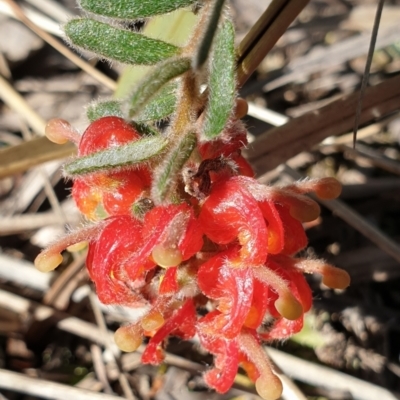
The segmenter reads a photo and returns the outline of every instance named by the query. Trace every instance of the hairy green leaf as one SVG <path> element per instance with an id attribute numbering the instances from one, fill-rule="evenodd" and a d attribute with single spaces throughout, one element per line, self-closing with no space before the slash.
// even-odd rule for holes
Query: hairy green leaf
<path id="1" fill-rule="evenodd" d="M 136 121 L 132 121 L 131 123 L 140 134 L 144 136 L 155 136 L 160 135 L 160 132 L 154 127 L 145 123 Z"/>
<path id="2" fill-rule="evenodd" d="M 229 22 L 225 22 L 216 37 L 211 63 L 209 84 L 208 85 L 209 95 L 207 107 L 205 113 L 202 137 L 203 140 L 213 140 L 222 132 L 228 121 L 234 106 L 236 92 L 235 69 L 234 32 L 233 25 Z"/>
<path id="3" fill-rule="evenodd" d="M 153 65 L 170 57 L 175 56 L 179 53 L 179 48 L 173 45 L 160 40 L 149 38 L 141 34 L 130 31 L 125 29 L 117 28 L 108 24 L 90 19 L 73 19 L 68 22 L 64 28 L 66 34 L 73 44 L 79 47 L 97 54 L 102 57 L 128 64 L 132 64 Z"/>
<path id="4" fill-rule="evenodd" d="M 199 46 L 194 56 L 192 63 L 194 69 L 199 69 L 205 62 L 207 60 L 210 49 L 213 42 L 214 36 L 218 26 L 218 22 L 225 2 L 225 0 L 215 0 L 211 7 L 210 13 L 204 33 L 203 37 Z"/>
<path id="5" fill-rule="evenodd" d="M 127 20 L 150 17 L 150 16 L 168 13 L 180 8 L 186 7 L 196 3 L 197 0 L 166 0 L 162 1 L 158 0 L 89 0 L 80 0 L 80 4 L 82 8 L 90 12 L 109 17 Z"/>
<path id="6" fill-rule="evenodd" d="M 149 136 L 122 146 L 111 148 L 79 158 L 65 165 L 64 169 L 66 174 L 72 176 L 90 173 L 98 171 L 134 165 L 147 160 L 159 154 L 167 145 L 167 141 L 164 137 L 158 136 Z"/>
<path id="7" fill-rule="evenodd" d="M 159 15 L 151 18 L 146 24 L 142 32 L 145 36 L 157 39 L 161 38 L 165 41 L 179 47 L 185 46 L 194 27 L 197 24 L 198 16 L 184 9 L 179 9 L 167 14 Z M 118 80 L 117 88 L 114 94 L 114 98 L 126 98 L 137 84 L 149 71 L 150 66 L 138 65 L 125 67 Z"/>
<path id="8" fill-rule="evenodd" d="M 191 62 L 189 58 L 171 58 L 154 67 L 153 71 L 146 76 L 137 86 L 130 98 L 129 116 L 134 117 L 142 109 L 149 99 L 156 95 L 161 88 L 172 79 L 187 71 L 190 67 Z"/>
<path id="9" fill-rule="evenodd" d="M 116 100 L 108 100 L 106 101 L 101 101 L 92 103 L 87 107 L 86 114 L 90 122 L 92 122 L 100 118 L 108 116 L 115 116 L 123 118 L 123 114 L 121 110 L 121 102 Z"/>
<path id="10" fill-rule="evenodd" d="M 135 121 L 156 121 L 164 119 L 170 116 L 175 110 L 177 100 L 176 91 L 176 83 L 170 83 L 161 88 L 155 97 L 150 100 L 135 117 Z"/>
<path id="11" fill-rule="evenodd" d="M 189 158 L 195 147 L 197 141 L 195 133 L 191 132 L 180 139 L 180 140 L 171 150 L 166 156 L 164 161 L 156 170 L 154 174 L 154 180 L 152 190 L 152 197 L 156 204 L 159 204 L 166 200 L 174 191 L 175 186 L 180 175 L 179 173 Z"/>

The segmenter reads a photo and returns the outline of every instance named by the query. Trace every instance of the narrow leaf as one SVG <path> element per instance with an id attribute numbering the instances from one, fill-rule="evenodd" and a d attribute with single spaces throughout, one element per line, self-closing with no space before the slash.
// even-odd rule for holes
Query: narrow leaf
<path id="1" fill-rule="evenodd" d="M 151 99 L 135 117 L 135 121 L 156 121 L 164 119 L 170 116 L 175 110 L 177 100 L 176 91 L 176 86 L 173 82 L 165 85 L 158 93 L 153 99 Z"/>
<path id="2" fill-rule="evenodd" d="M 189 58 L 177 58 L 179 59 L 171 58 L 156 66 L 151 73 L 148 74 L 138 85 L 131 96 L 130 101 L 129 116 L 133 117 L 140 111 L 150 98 L 151 98 L 167 83 L 172 79 L 187 71 L 190 67 L 191 62 Z"/>
<path id="3" fill-rule="evenodd" d="M 183 47 L 186 45 L 193 28 L 197 24 L 198 16 L 184 9 L 178 9 L 171 13 L 156 16 L 147 21 L 142 32 L 145 36 L 157 39 L 161 38 L 165 41 L 179 47 Z M 136 85 L 149 71 L 150 66 L 137 65 L 125 67 L 118 80 L 117 88 L 114 94 L 114 98 L 126 98 L 132 91 Z"/>
<path id="4" fill-rule="evenodd" d="M 187 7 L 197 2 L 197 0 L 170 0 L 166 1 L 154 0 L 121 0 L 117 1 L 113 0 L 80 0 L 80 4 L 83 9 L 93 13 L 99 14 L 105 16 L 127 20 L 131 20 L 141 18 L 145 18 L 150 16 L 168 13 L 180 8 Z"/>
<path id="5" fill-rule="evenodd" d="M 106 100 L 108 101 L 93 102 L 87 107 L 86 114 L 90 122 L 92 122 L 100 118 L 108 116 L 115 116 L 123 118 L 123 114 L 121 110 L 121 102 L 116 100 Z"/>
<path id="6" fill-rule="evenodd" d="M 196 134 L 191 132 L 183 137 L 171 150 L 166 156 L 164 162 L 158 167 L 154 174 L 154 180 L 152 190 L 152 197 L 156 204 L 159 204 L 166 200 L 174 190 L 175 186 L 180 175 L 179 173 L 189 158 L 196 145 Z"/>
<path id="7" fill-rule="evenodd" d="M 209 85 L 208 84 L 209 96 L 205 116 L 203 128 L 203 140 L 213 140 L 222 132 L 228 121 L 234 106 L 236 92 L 235 69 L 234 32 L 233 25 L 229 22 L 225 22 L 218 34 L 216 38 L 212 56 Z"/>
<path id="8" fill-rule="evenodd" d="M 152 39 L 138 33 L 123 29 L 117 28 L 108 24 L 90 19 L 73 19 L 66 24 L 64 28 L 66 34 L 73 44 L 86 50 L 93 52 L 102 57 L 128 64 L 133 64 L 152 65 L 178 54 L 179 48 L 173 45 L 160 40 Z"/>
<path id="9" fill-rule="evenodd" d="M 85 174 L 103 170 L 134 165 L 147 160 L 157 155 L 166 147 L 167 141 L 164 137 L 158 136 L 154 136 L 141 139 L 123 146 L 111 148 L 83 157 L 81 157 L 65 165 L 64 169 L 66 174 L 71 176 Z"/>
<path id="10" fill-rule="evenodd" d="M 132 123 L 135 128 L 141 135 L 146 136 L 158 136 L 161 134 L 160 133 L 156 128 L 152 126 L 142 122 L 132 121 Z"/>
<path id="11" fill-rule="evenodd" d="M 193 59 L 193 69 L 199 69 L 204 63 L 207 60 L 210 49 L 213 42 L 214 36 L 218 26 L 218 22 L 222 11 L 225 0 L 215 0 L 212 5 L 206 27 L 205 28 L 203 37 L 199 46 Z"/>

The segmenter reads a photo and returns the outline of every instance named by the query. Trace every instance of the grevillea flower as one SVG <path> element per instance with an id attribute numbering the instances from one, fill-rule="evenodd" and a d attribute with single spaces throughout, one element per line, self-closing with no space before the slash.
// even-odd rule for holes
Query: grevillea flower
<path id="1" fill-rule="evenodd" d="M 133 170 L 129 169 L 118 171 L 105 171 L 89 174 L 75 180 L 73 186 L 72 195 L 79 209 L 88 219 L 93 220 L 100 219 L 102 209 L 109 215 L 121 215 L 130 213 L 133 204 L 149 190 L 151 183 L 151 176 L 147 167 L 142 166 Z M 78 147 L 78 156 L 86 156 L 102 150 L 120 146 L 137 140 L 142 137 L 137 130 L 123 119 L 118 117 L 108 116 L 99 119 L 91 123 L 80 138 L 74 138 Z M 47 130 L 50 134 L 55 131 L 59 133 L 60 129 L 53 120 Z M 63 134 L 68 136 L 68 131 Z"/>
<path id="2" fill-rule="evenodd" d="M 109 216 L 101 221 L 71 233 L 42 252 L 36 259 L 36 265 L 43 271 L 54 269 L 62 260 L 61 252 L 69 246 L 84 241 L 88 243 L 87 270 L 102 303 L 145 307 L 144 315 L 136 321 L 121 327 L 115 332 L 115 342 L 123 351 L 133 351 L 148 337 L 148 342 L 142 357 L 143 363 L 158 364 L 164 359 L 163 344 L 171 334 L 187 340 L 197 335 L 203 348 L 215 355 L 215 365 L 203 375 L 206 383 L 222 394 L 231 388 L 239 366 L 243 368 L 255 383 L 258 393 L 265 399 L 278 399 L 283 388 L 263 347 L 263 343 L 287 338 L 302 330 L 304 315 L 312 306 L 312 294 L 303 273 L 318 273 L 322 275 L 322 282 L 330 287 L 343 289 L 350 283 L 347 273 L 319 260 L 296 258 L 296 254 L 307 246 L 307 238 L 302 224 L 318 217 L 320 209 L 317 203 L 305 194 L 312 192 L 322 199 L 336 198 L 340 192 L 340 184 L 332 178 L 306 180 L 283 187 L 267 187 L 254 180 L 251 168 L 239 153 L 246 140 L 245 131 L 241 123 L 234 123 L 220 139 L 197 145 L 198 162 L 191 160 L 190 171 L 179 180 L 177 197 L 156 206 L 150 197 L 151 179 L 147 165 L 135 169 L 103 171 L 82 176 L 75 180 L 72 193 L 81 211 L 90 219 L 98 219 L 98 207 L 102 207 Z M 79 156 L 122 145 L 141 137 L 131 125 L 117 117 L 105 117 L 91 124 L 80 140 L 72 128 L 64 122 L 52 124 L 48 130 L 57 140 L 64 135 L 77 143 Z M 133 213 L 132 205 L 140 199 L 148 204 L 140 215 Z"/>

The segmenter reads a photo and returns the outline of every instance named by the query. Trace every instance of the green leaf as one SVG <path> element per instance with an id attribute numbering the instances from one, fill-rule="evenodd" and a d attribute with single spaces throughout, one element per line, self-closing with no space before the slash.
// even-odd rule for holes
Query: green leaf
<path id="1" fill-rule="evenodd" d="M 229 22 L 225 22 L 220 31 L 218 32 L 213 50 L 213 56 L 211 62 L 209 85 L 208 84 L 209 95 L 208 102 L 205 114 L 202 137 L 203 140 L 213 140 L 222 132 L 226 125 L 232 112 L 235 102 L 236 92 L 235 69 L 234 30 L 233 25 Z"/>
<path id="2" fill-rule="evenodd" d="M 139 133 L 144 136 L 156 136 L 160 135 L 160 132 L 154 127 L 149 125 L 142 122 L 132 121 L 132 124 Z"/>
<path id="3" fill-rule="evenodd" d="M 212 3 L 209 17 L 205 29 L 203 37 L 193 59 L 193 68 L 198 69 L 202 66 L 207 59 L 214 37 L 216 30 L 217 32 L 218 24 L 225 0 L 216 0 Z"/>
<path id="4" fill-rule="evenodd" d="M 90 122 L 92 122 L 100 118 L 108 116 L 115 116 L 123 118 L 123 114 L 121 110 L 121 102 L 116 100 L 108 100 L 106 101 L 94 102 L 90 104 L 87 108 L 86 113 L 88 118 Z"/>
<path id="5" fill-rule="evenodd" d="M 149 137 L 146 137 L 126 145 L 112 148 L 83 157 L 81 157 L 65 165 L 64 169 L 66 174 L 72 176 L 90 173 L 98 171 L 121 167 L 129 166 L 143 162 L 159 154 L 167 146 L 167 141 L 164 137 L 158 136 L 153 136 Z"/>
<path id="6" fill-rule="evenodd" d="M 94 13 L 109 17 L 128 20 L 138 19 L 171 12 L 177 9 L 187 7 L 197 2 L 197 0 L 128 0 L 80 0 L 80 4 L 83 9 Z"/>
<path id="7" fill-rule="evenodd" d="M 175 56 L 179 53 L 179 48 L 173 45 L 160 40 L 150 38 L 138 33 L 112 26 L 108 24 L 90 19 L 73 19 L 68 22 L 64 28 L 66 34 L 73 44 L 83 49 L 93 52 L 102 57 L 128 64 L 153 65 L 170 57 Z"/>
<path id="8" fill-rule="evenodd" d="M 196 146 L 197 139 L 196 138 L 196 134 L 191 132 L 183 137 L 171 150 L 166 156 L 164 160 L 154 173 L 154 180 L 152 190 L 152 197 L 156 204 L 159 204 L 166 200 L 171 194 L 175 194 L 174 190 L 178 179 L 179 179 L 180 175 L 179 173 L 190 156 Z"/>
<path id="9" fill-rule="evenodd" d="M 147 22 L 142 33 L 148 37 L 158 39 L 162 37 L 164 41 L 182 47 L 186 45 L 194 26 L 197 24 L 198 16 L 184 9 L 178 9 L 171 13 L 153 17 Z M 117 88 L 114 94 L 115 98 L 126 98 L 135 86 L 149 71 L 150 66 L 136 65 L 125 67 L 118 80 Z"/>
<path id="10" fill-rule="evenodd" d="M 134 117 L 144 106 L 166 83 L 187 71 L 190 67 L 192 61 L 188 58 L 171 58 L 156 66 L 151 73 L 148 74 L 137 86 L 130 98 L 129 116 Z"/>
<path id="11" fill-rule="evenodd" d="M 177 100 L 176 92 L 176 88 L 177 88 L 175 83 L 171 83 L 166 85 L 158 92 L 157 96 L 150 100 L 136 116 L 135 119 L 137 121 L 156 121 L 164 119 L 168 117 L 174 113 Z"/>

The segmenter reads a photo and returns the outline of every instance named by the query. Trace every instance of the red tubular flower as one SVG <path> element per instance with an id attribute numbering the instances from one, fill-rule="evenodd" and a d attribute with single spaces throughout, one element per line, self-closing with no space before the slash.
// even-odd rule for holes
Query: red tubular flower
<path id="1" fill-rule="evenodd" d="M 340 192 L 340 184 L 332 178 L 306 180 L 283 187 L 265 187 L 252 178 L 254 172 L 239 151 L 246 142 L 246 131 L 240 122 L 232 120 L 217 139 L 199 145 L 182 172 L 182 179 L 174 201 L 181 195 L 181 204 L 162 204 L 155 207 L 150 195 L 151 175 L 146 166 L 93 173 L 78 178 L 74 183 L 72 194 L 82 212 L 90 219 L 101 219 L 103 212 L 111 216 L 105 220 L 71 233 L 42 252 L 34 262 L 41 271 L 48 271 L 57 267 L 63 260 L 61 252 L 74 243 L 89 242 L 87 261 L 88 272 L 95 285 L 99 299 L 105 304 L 146 305 L 146 313 L 135 322 L 117 329 L 114 340 L 123 351 L 135 351 L 146 336 L 150 339 L 141 359 L 144 363 L 159 364 L 164 359 L 163 342 L 172 334 L 187 340 L 197 334 L 203 347 L 215 356 L 215 366 L 203 375 L 206 383 L 221 393 L 227 392 L 234 382 L 239 364 L 255 383 L 258 393 L 266 400 L 276 400 L 281 395 L 282 385 L 262 347 L 262 341 L 283 340 L 302 329 L 304 314 L 311 308 L 312 294 L 302 273 L 320 273 L 326 286 L 343 289 L 350 283 L 348 274 L 322 261 L 293 257 L 308 244 L 302 223 L 315 219 L 320 211 L 318 204 L 304 194 L 311 192 L 324 199 L 335 198 Z M 79 140 L 78 155 L 83 156 L 138 140 L 140 136 L 131 124 L 118 117 L 103 117 L 91 124 Z M 78 134 L 66 121 L 55 120 L 46 128 L 53 141 L 61 142 L 67 139 L 78 142 Z M 140 220 L 132 216 L 132 205 L 142 198 L 145 205 L 140 211 Z M 202 317 L 198 316 L 196 309 L 202 307 Z M 203 244 L 203 234 L 208 238 Z"/>
<path id="2" fill-rule="evenodd" d="M 244 261 L 248 265 L 259 265 L 264 263 L 268 254 L 267 239 L 267 229 L 265 221 L 257 202 L 254 198 L 238 180 L 234 177 L 229 179 L 219 181 L 214 184 L 209 197 L 205 201 L 202 207 L 199 217 L 199 221 L 204 232 L 213 242 L 220 244 L 227 244 L 232 242 L 237 238 L 241 246 L 238 260 L 231 260 L 239 264 Z"/>
<path id="3" fill-rule="evenodd" d="M 213 388 L 220 393 L 225 393 L 230 389 L 236 376 L 239 362 L 239 349 L 236 339 L 231 340 L 211 334 L 205 334 L 202 330 L 198 330 L 198 335 L 202 346 L 208 351 L 216 356 L 214 361 L 215 367 L 204 374 L 204 379 L 208 386 Z M 215 318 L 218 317 L 218 312 L 214 311 L 209 313 L 199 321 L 205 325 L 210 325 Z"/>
<path id="4" fill-rule="evenodd" d="M 296 219 L 291 216 L 288 208 L 270 201 L 262 201 L 258 203 L 258 205 L 262 212 L 268 227 L 268 254 L 295 254 L 307 246 L 307 238 L 302 224 Z"/>
<path id="5" fill-rule="evenodd" d="M 145 190 L 149 189 L 151 182 L 150 173 L 146 167 L 140 167 L 134 170 L 124 169 L 126 170 L 115 172 L 99 172 L 91 174 L 77 180 L 74 184 L 72 194 L 80 211 L 90 219 L 95 219 L 94 204 L 88 204 L 87 195 L 94 199 L 100 204 L 102 201 L 105 211 L 110 215 L 114 215 L 129 214 L 133 203 L 138 199 Z M 78 146 L 78 155 L 83 156 L 114 147 L 120 146 L 139 139 L 140 135 L 133 126 L 121 118 L 109 116 L 101 118 L 91 123 L 82 136 Z"/>
<path id="6" fill-rule="evenodd" d="M 165 323 L 154 335 L 150 340 L 145 350 L 142 355 L 142 362 L 145 363 L 157 365 L 163 361 L 164 357 L 163 351 L 160 345 L 169 335 L 173 334 L 184 339 L 190 339 L 195 335 L 196 311 L 192 300 L 188 299 L 181 307 L 175 310 Z"/>
<path id="7" fill-rule="evenodd" d="M 89 275 L 95 284 L 98 297 L 105 304 L 116 304 L 133 305 L 143 298 L 136 293 L 134 289 L 144 284 L 144 276 L 135 282 L 130 282 L 125 279 L 127 275 L 125 270 L 130 267 L 126 263 L 133 253 L 137 252 L 143 243 L 141 234 L 142 228 L 142 223 L 129 215 L 125 215 L 110 218 L 98 238 L 89 243 L 89 250 L 86 263 Z M 155 265 L 148 260 L 143 260 L 143 264 L 149 266 Z"/>
<path id="8" fill-rule="evenodd" d="M 186 204 L 172 205 L 155 207 L 146 214 L 144 221 L 144 229 L 143 233 L 144 239 L 147 243 L 146 249 L 151 249 L 152 257 L 157 264 L 166 268 L 179 265 L 183 261 L 187 260 L 198 252 L 203 245 L 202 234 L 199 224 L 195 218 L 193 210 Z"/>
<path id="9" fill-rule="evenodd" d="M 84 179 L 76 179 L 73 184 L 72 191 L 72 196 L 77 206 L 81 213 L 85 215 L 89 220 L 94 220 L 98 219 L 98 211 L 102 201 L 102 193 L 97 189 L 88 185 Z"/>
<path id="10" fill-rule="evenodd" d="M 140 135 L 134 127 L 122 118 L 111 116 L 103 117 L 91 123 L 87 129 L 85 130 L 79 143 L 78 151 L 78 155 L 81 156 L 87 155 L 101 150 L 122 145 L 140 138 Z"/>
<path id="11" fill-rule="evenodd" d="M 240 331 L 248 315 L 252 303 L 253 293 L 253 277 L 251 268 L 243 267 L 230 267 L 229 262 L 230 258 L 237 258 L 237 248 L 219 254 L 212 258 L 201 266 L 198 272 L 198 283 L 201 290 L 207 297 L 218 301 L 217 309 L 221 313 L 215 313 L 213 318 L 202 319 L 199 323 L 199 330 L 207 334 L 220 335 L 228 339 L 236 337 Z"/>

